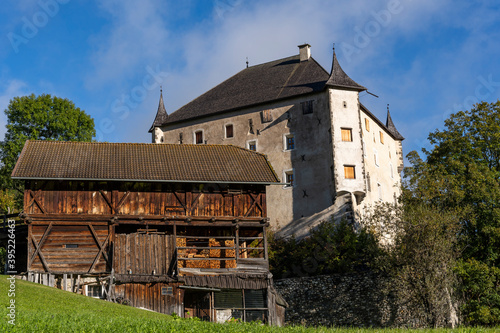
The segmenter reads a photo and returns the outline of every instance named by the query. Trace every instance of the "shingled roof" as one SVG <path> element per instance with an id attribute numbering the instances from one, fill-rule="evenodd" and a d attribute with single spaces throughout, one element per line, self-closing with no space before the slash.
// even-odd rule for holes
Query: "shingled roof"
<path id="1" fill-rule="evenodd" d="M 160 99 L 158 108 L 156 116 L 150 129 L 149 132 L 153 132 L 154 127 L 158 127 L 162 125 L 162 124 L 166 122 L 168 115 L 165 108 L 163 100 L 162 92 L 160 89 Z"/>
<path id="2" fill-rule="evenodd" d="M 328 72 L 312 58 L 307 61 L 300 61 L 300 55 L 286 58 L 250 67 L 243 70 L 169 115 L 164 124 L 168 124 L 229 111 L 300 95 L 322 91 L 329 77 Z"/>
<path id="3" fill-rule="evenodd" d="M 54 141 L 27 141 L 12 173 L 12 179 L 39 179 L 129 181 L 220 183 L 248 183 L 263 184 L 280 183 L 278 178 L 264 155 L 231 145 L 199 145 L 112 143 L 65 142 Z"/>
<path id="4" fill-rule="evenodd" d="M 333 87 L 347 88 L 355 90 L 360 91 L 366 90 L 366 88 L 360 85 L 353 80 L 344 72 L 339 63 L 336 56 L 335 50 L 334 48 L 333 53 L 332 67 L 329 79 L 326 83 L 326 85 Z"/>

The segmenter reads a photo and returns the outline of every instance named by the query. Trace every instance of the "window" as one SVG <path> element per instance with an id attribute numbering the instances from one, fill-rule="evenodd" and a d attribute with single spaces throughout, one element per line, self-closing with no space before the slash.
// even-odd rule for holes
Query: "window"
<path id="1" fill-rule="evenodd" d="M 257 145 L 257 141 L 253 140 L 255 141 L 248 141 L 247 144 L 247 149 L 254 151 L 258 150 L 256 149 Z"/>
<path id="2" fill-rule="evenodd" d="M 343 101 L 343 107 L 346 108 L 347 108 L 347 102 L 345 101 Z"/>
<path id="3" fill-rule="evenodd" d="M 264 110 L 262 111 L 261 112 L 261 117 L 262 123 L 272 122 L 273 120 L 271 110 Z"/>
<path id="4" fill-rule="evenodd" d="M 383 145 L 384 143 L 384 139 L 383 132 L 380 131 L 379 133 L 380 135 L 380 141 Z"/>
<path id="5" fill-rule="evenodd" d="M 194 132 L 194 140 L 195 144 L 203 144 L 203 131 L 201 130 L 197 130 L 199 131 Z"/>
<path id="6" fill-rule="evenodd" d="M 231 124 L 229 124 L 225 126 L 225 134 L 226 138 L 233 138 L 234 133 L 233 132 L 233 125 Z"/>
<path id="7" fill-rule="evenodd" d="M 294 175 L 293 170 L 285 170 L 284 173 L 284 183 L 286 183 L 285 188 L 292 187 L 294 187 L 295 183 L 294 179 Z"/>
<path id="8" fill-rule="evenodd" d="M 377 184 L 379 199 L 380 201 L 384 200 L 382 198 L 382 187 L 380 183 L 377 183 Z"/>
<path id="9" fill-rule="evenodd" d="M 183 133 L 181 133 L 183 132 L 179 133 L 179 143 L 182 144 L 183 144 Z"/>
<path id="10" fill-rule="evenodd" d="M 294 135 L 292 134 L 287 134 L 289 135 L 285 135 L 284 140 L 285 138 L 285 145 L 284 143 L 285 149 L 286 150 L 290 150 L 295 149 L 295 144 Z"/>
<path id="11" fill-rule="evenodd" d="M 267 322 L 267 314 L 268 310 L 267 303 L 267 289 L 246 289 L 242 290 L 230 289 L 224 289 L 214 293 L 214 308 L 216 311 L 221 310 L 228 310 L 230 317 L 226 319 L 233 318 L 248 322 L 255 321 Z"/>
<path id="12" fill-rule="evenodd" d="M 355 166 L 345 165 L 344 164 L 344 169 L 345 179 L 355 179 Z"/>
<path id="13" fill-rule="evenodd" d="M 370 192 L 371 192 L 371 182 L 370 175 L 371 174 L 367 173 L 366 180 L 367 191 Z"/>
<path id="14" fill-rule="evenodd" d="M 313 100 L 311 100 L 309 101 L 301 102 L 302 113 L 305 114 L 309 114 L 313 113 Z"/>
<path id="15" fill-rule="evenodd" d="M 377 150 L 374 149 L 374 161 L 376 166 L 378 167 L 379 165 L 378 153 Z"/>
<path id="16" fill-rule="evenodd" d="M 365 118 L 365 127 L 366 131 L 370 132 L 368 131 L 370 131 L 370 127 L 369 120 L 368 118 Z"/>
<path id="17" fill-rule="evenodd" d="M 393 167 L 392 163 L 389 163 L 390 171 L 390 176 L 393 180 L 394 176 Z"/>
<path id="18" fill-rule="evenodd" d="M 362 139 L 362 143 L 363 155 L 365 157 L 367 156 L 366 149 L 366 145 L 364 139 Z"/>
<path id="19" fill-rule="evenodd" d="M 352 142 L 352 129 L 348 128 L 341 128 L 341 131 L 342 141 L 348 142 Z"/>
<path id="20" fill-rule="evenodd" d="M 97 298 L 102 298 L 102 286 L 100 285 L 87 285 L 86 288 L 86 295 L 90 297 Z"/>

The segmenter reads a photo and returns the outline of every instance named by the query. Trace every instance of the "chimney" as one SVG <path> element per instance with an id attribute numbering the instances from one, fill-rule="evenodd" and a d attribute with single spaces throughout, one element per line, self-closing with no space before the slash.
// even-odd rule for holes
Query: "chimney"
<path id="1" fill-rule="evenodd" d="M 312 47 L 308 44 L 298 45 L 299 48 L 300 62 L 307 61 L 309 60 L 311 55 L 310 51 L 310 47 Z"/>

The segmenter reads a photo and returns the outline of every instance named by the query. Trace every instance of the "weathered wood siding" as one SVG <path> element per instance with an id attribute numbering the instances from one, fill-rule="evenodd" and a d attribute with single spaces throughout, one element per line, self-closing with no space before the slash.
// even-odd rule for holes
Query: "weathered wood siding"
<path id="1" fill-rule="evenodd" d="M 140 274 L 151 275 L 154 270 L 155 275 L 166 275 L 168 271 L 170 263 L 174 254 L 174 246 L 173 235 L 157 234 L 143 234 L 134 233 L 130 234 L 115 234 L 113 266 L 117 274 Z"/>
<path id="2" fill-rule="evenodd" d="M 134 307 L 140 307 L 162 313 L 169 314 L 176 313 L 179 315 L 183 315 L 183 305 L 184 291 L 178 287 L 180 283 L 127 283 L 123 284 L 115 285 L 115 292 L 117 297 L 120 297 L 130 305 Z M 167 288 L 172 286 L 172 295 L 162 295 L 162 288 Z"/>
<path id="3" fill-rule="evenodd" d="M 147 183 L 65 182 L 27 182 L 24 200 L 25 213 L 30 214 L 101 214 L 188 216 L 233 216 L 266 217 L 266 199 L 264 186 L 241 186 L 236 189 L 214 185 L 198 185 L 170 186 L 166 184 Z"/>
<path id="4" fill-rule="evenodd" d="M 96 273 L 109 271 L 109 268 L 104 257 L 109 251 L 107 239 L 108 237 L 108 226 L 104 225 L 96 225 L 92 226 L 86 225 L 32 225 L 29 243 L 29 251 L 28 258 L 31 264 L 28 268 L 30 272 L 74 273 Z M 97 257 L 100 251 L 100 247 L 97 244 L 91 228 L 95 231 L 99 244 L 104 244 L 104 256 L 102 253 Z M 32 258 L 38 246 L 40 248 L 36 255 Z"/>

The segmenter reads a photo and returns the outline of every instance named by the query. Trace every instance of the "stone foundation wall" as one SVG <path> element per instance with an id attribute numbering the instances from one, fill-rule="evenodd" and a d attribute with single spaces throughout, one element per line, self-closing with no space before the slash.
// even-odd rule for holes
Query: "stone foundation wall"
<path id="1" fill-rule="evenodd" d="M 420 319 L 395 297 L 394 293 L 390 290 L 388 278 L 372 273 L 336 275 L 284 279 L 275 281 L 275 287 L 288 303 L 290 307 L 286 308 L 285 323 L 312 326 L 343 326 L 366 327 L 424 327 L 428 325 Z"/>

